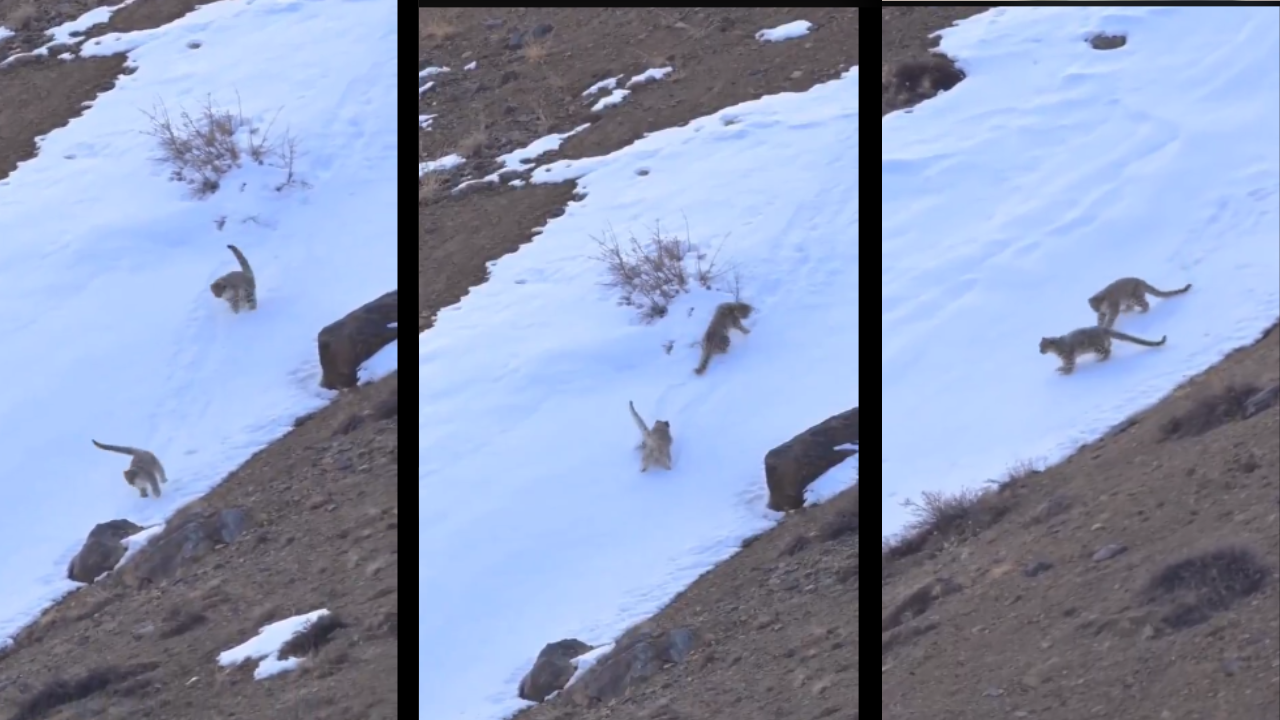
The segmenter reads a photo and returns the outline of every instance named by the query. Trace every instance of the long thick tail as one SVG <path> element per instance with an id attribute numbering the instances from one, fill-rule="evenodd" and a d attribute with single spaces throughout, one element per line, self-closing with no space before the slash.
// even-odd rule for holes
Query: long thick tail
<path id="1" fill-rule="evenodd" d="M 700 343 L 702 350 L 701 358 L 698 365 L 694 370 L 695 374 L 700 375 L 704 374 L 709 364 L 712 354 L 713 354 L 707 346 L 705 339 Z"/>
<path id="2" fill-rule="evenodd" d="M 629 405 L 630 411 L 643 437 L 648 437 L 649 433 L 649 429 L 641 417 L 635 409 L 632 401 L 629 401 Z"/>
<path id="3" fill-rule="evenodd" d="M 252 278 L 253 272 L 247 260 L 242 252 L 234 245 L 228 243 L 227 247 L 234 254 L 238 261 L 243 272 Z"/>
<path id="4" fill-rule="evenodd" d="M 1108 333 L 1111 337 L 1142 345 L 1153 347 L 1162 345 L 1167 341 L 1167 336 L 1163 336 L 1159 341 L 1152 341 L 1143 339 L 1118 331 L 1108 328 Z"/>
<path id="5" fill-rule="evenodd" d="M 96 440 L 92 440 L 93 444 L 97 447 L 104 450 L 125 454 L 133 456 L 138 452 L 137 449 L 125 446 L 120 446 L 100 443 Z"/>
<path id="6" fill-rule="evenodd" d="M 1157 297 L 1165 298 L 1184 293 L 1190 290 L 1192 286 L 1190 283 L 1179 289 L 1168 291 L 1162 291 L 1144 282 L 1146 292 Z"/>

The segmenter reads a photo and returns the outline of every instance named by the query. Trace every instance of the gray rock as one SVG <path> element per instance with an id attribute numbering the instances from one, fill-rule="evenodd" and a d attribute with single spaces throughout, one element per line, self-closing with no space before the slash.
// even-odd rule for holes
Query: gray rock
<path id="1" fill-rule="evenodd" d="M 235 542 L 248 528 L 251 522 L 247 511 L 240 507 L 213 511 L 191 511 L 180 515 L 167 523 L 164 530 L 137 553 L 133 560 L 122 569 L 121 575 L 129 586 L 138 587 L 178 576 L 217 548 Z"/>
<path id="2" fill-rule="evenodd" d="M 696 645 L 697 635 L 689 628 L 679 628 L 664 632 L 644 632 L 629 640 L 619 640 L 619 646 L 585 672 L 566 692 L 569 702 L 583 706 L 599 702 L 607 702 L 621 697 L 659 673 L 667 665 L 685 662 Z"/>
<path id="3" fill-rule="evenodd" d="M 327 389 L 353 388 L 358 382 L 357 370 L 359 366 L 388 344 L 397 339 L 398 329 L 398 291 L 393 290 L 364 305 L 319 331 L 317 342 L 322 374 L 320 385 Z"/>
<path id="4" fill-rule="evenodd" d="M 68 565 L 67 575 L 70 580 L 85 583 L 92 583 L 95 578 L 115 568 L 127 550 L 121 541 L 145 529 L 127 520 L 118 519 L 96 525 L 90 532 L 84 545 Z"/>
<path id="5" fill-rule="evenodd" d="M 576 670 L 576 665 L 571 661 L 592 649 L 590 645 L 576 639 L 566 639 L 547 644 L 538 655 L 533 666 L 520 682 L 517 695 L 522 699 L 541 703 L 550 695 L 564 688 Z"/>
<path id="6" fill-rule="evenodd" d="M 1277 399 L 1280 399 L 1280 384 L 1277 384 L 1258 392 L 1252 396 L 1246 401 L 1243 413 L 1245 419 L 1249 418 L 1269 408 L 1276 403 Z"/>
<path id="7" fill-rule="evenodd" d="M 857 452 L 857 450 L 834 450 L 838 446 L 847 444 L 858 445 L 859 421 L 858 408 L 856 407 L 825 420 L 769 451 L 764 458 L 766 481 L 769 492 L 768 508 L 777 511 L 795 510 L 804 506 L 804 490 L 823 474 Z"/>

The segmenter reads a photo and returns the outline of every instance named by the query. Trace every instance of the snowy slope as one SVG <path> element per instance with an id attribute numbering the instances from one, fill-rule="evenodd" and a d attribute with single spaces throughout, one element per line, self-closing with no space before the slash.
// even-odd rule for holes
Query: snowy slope
<path id="1" fill-rule="evenodd" d="M 1280 9 L 1276 8 L 1005 8 L 991 11 L 944 32 L 941 47 L 969 76 L 953 90 L 883 122 L 884 528 L 892 534 L 909 516 L 899 503 L 926 490 L 952 492 L 1000 476 L 1017 461 L 1054 462 L 1237 348 L 1253 341 L 1280 315 Z M 1137 274 L 1163 290 L 1194 284 L 1189 294 L 1153 302 L 1149 314 L 1125 313 L 1115 328 L 1152 339 L 1168 334 L 1168 344 L 1154 349 L 1118 342 L 1108 363 L 1088 356 L 1071 377 L 1058 375 L 1056 357 L 1038 355 L 1038 340 L 1096 322 L 1085 300 L 1116 278 Z M 1093 50 L 1084 39 L 1099 31 L 1128 35 L 1126 46 L 1106 53 Z"/>
<path id="2" fill-rule="evenodd" d="M 6 444 L 0 459 L 0 643 L 73 584 L 65 579 L 66 564 L 94 524 L 120 517 L 151 525 L 207 491 L 254 452 L 287 431 L 293 418 L 324 403 L 329 394 L 319 390 L 315 337 L 321 327 L 396 285 L 395 143 L 396 13 L 394 2 L 214 2 L 161 29 L 90 40 L 85 55 L 128 51 L 135 70 L 78 118 L 40 140 L 40 153 L 0 183 L 0 366 L 0 428 Z M 276 129 L 287 126 L 304 151 L 296 170 L 311 186 L 274 191 L 280 171 L 254 166 L 227 177 L 220 192 L 197 201 L 157 163 L 144 112 L 161 100 L 171 109 L 199 107 L 208 92 L 219 105 L 235 107 L 264 124 L 279 112 Z M 141 498 L 120 476 L 129 458 L 95 449 L 89 439 L 148 448 L 161 457 L 170 479 L 160 500 Z M 212 279 L 237 267 L 228 242 L 243 248 L 258 276 L 259 310 L 236 316 L 207 289 Z"/>
<path id="3" fill-rule="evenodd" d="M 420 337 L 420 718 L 496 720 L 526 704 L 516 698 L 516 684 L 545 643 L 571 636 L 598 645 L 654 611 L 697 576 L 737 549 L 742 538 L 777 520 L 764 506 L 763 454 L 805 427 L 857 404 L 857 73 L 853 71 L 804 93 L 770 96 L 648 137 L 606 157 L 556 163 L 534 171 L 535 182 L 577 179 L 586 199 L 573 203 L 531 243 L 493 264 L 491 279 L 439 314 L 437 325 Z M 731 298 L 727 293 L 698 290 L 676 301 L 666 318 L 646 326 L 605 287 L 592 238 L 608 229 L 642 236 L 655 223 L 684 235 L 686 217 L 691 240 L 736 265 L 742 274 L 742 297 L 759 309 L 746 323 L 753 330 L 698 378 L 696 343 L 715 305 Z M 675 439 L 673 471 L 639 472 L 638 433 L 626 406 L 631 399 L 645 420 L 668 419 Z M 854 459 L 822 478 L 813 495 L 827 497 L 853 481 Z"/>

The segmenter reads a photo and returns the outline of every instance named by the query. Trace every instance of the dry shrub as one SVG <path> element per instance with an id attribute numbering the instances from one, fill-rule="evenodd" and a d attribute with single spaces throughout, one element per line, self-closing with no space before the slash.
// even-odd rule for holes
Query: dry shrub
<path id="1" fill-rule="evenodd" d="M 1263 590 L 1270 573 L 1268 567 L 1252 549 L 1241 545 L 1227 545 L 1165 564 L 1145 585 L 1140 592 L 1140 601 L 1145 604 L 1161 604 L 1167 608 L 1161 619 L 1171 629 L 1183 629 L 1204 623 L 1213 615 L 1228 609 L 1243 599 Z"/>
<path id="2" fill-rule="evenodd" d="M 1260 391 L 1259 387 L 1251 383 L 1228 383 L 1198 398 L 1188 410 L 1164 422 L 1160 428 L 1161 441 L 1178 440 L 1202 435 L 1218 427 L 1244 418 L 1249 399 Z"/>
<path id="3" fill-rule="evenodd" d="M 532 40 L 524 43 L 521 52 L 526 62 L 533 64 L 540 64 L 545 61 L 549 54 L 549 42 L 538 40 Z"/>
<path id="4" fill-rule="evenodd" d="M 1009 496 L 996 491 L 982 491 L 965 489 L 953 494 L 925 491 L 920 502 L 908 500 L 902 504 L 912 512 L 914 517 L 902 535 L 882 541 L 883 560 L 898 559 L 919 553 L 931 545 L 945 547 L 973 537 L 998 522 L 1010 511 L 1012 502 Z"/>
<path id="5" fill-rule="evenodd" d="M 592 236 L 599 252 L 592 258 L 605 264 L 608 279 L 602 284 L 622 291 L 621 304 L 640 308 L 643 319 L 652 320 L 665 317 L 670 302 L 689 289 L 691 280 L 706 289 L 711 289 L 713 282 L 727 271 L 716 264 L 718 252 L 709 257 L 692 244 L 686 227 L 685 237 L 664 234 L 658 222 L 649 231 L 648 241 L 642 241 L 631 234 L 624 245 L 610 227 L 599 237 Z M 686 267 L 691 257 L 693 268 Z"/>
<path id="6" fill-rule="evenodd" d="M 160 639 L 168 639 L 180 636 L 207 623 L 210 619 L 201 612 L 182 606 L 174 606 L 165 614 L 164 621 L 159 632 Z"/>
<path id="7" fill-rule="evenodd" d="M 272 136 L 275 118 L 264 128 L 257 126 L 243 115 L 238 102 L 236 111 L 216 107 L 209 95 L 203 106 L 193 113 L 181 108 L 175 118 L 161 101 L 149 112 L 143 111 L 150 121 L 150 128 L 144 132 L 158 141 L 160 153 L 158 160 L 172 168 L 170 179 L 188 184 L 196 197 L 206 197 L 217 191 L 224 176 L 242 165 L 245 157 L 257 164 L 278 168 L 286 173 L 285 179 L 275 187 L 277 191 L 293 185 L 307 185 L 295 176 L 294 167 L 298 154 L 297 140 L 285 129 L 279 136 Z"/>
<path id="8" fill-rule="evenodd" d="M 420 13 L 419 24 L 419 41 L 431 44 L 437 44 L 456 35 L 459 30 L 457 26 L 436 12 Z"/>
<path id="9" fill-rule="evenodd" d="M 456 149 L 456 153 L 465 158 L 472 158 L 487 145 L 489 138 L 489 134 L 486 127 L 483 124 L 465 136 L 460 140 Z"/>
<path id="10" fill-rule="evenodd" d="M 7 13 L 0 22 L 0 27 L 5 27 L 16 32 L 21 32 L 29 30 L 32 23 L 37 17 L 37 8 L 34 0 L 28 0 L 24 2 L 20 2 Z"/>
<path id="11" fill-rule="evenodd" d="M 36 720 L 50 716 L 59 708 L 103 692 L 157 669 L 161 665 L 155 661 L 119 666 L 107 666 L 95 668 L 75 678 L 56 677 L 49 680 L 38 690 L 20 703 L 12 716 L 12 720 Z"/>
<path id="12" fill-rule="evenodd" d="M 421 205 L 429 204 L 438 200 L 444 197 L 446 193 L 447 180 L 444 174 L 437 172 L 427 172 L 420 178 L 419 201 Z"/>

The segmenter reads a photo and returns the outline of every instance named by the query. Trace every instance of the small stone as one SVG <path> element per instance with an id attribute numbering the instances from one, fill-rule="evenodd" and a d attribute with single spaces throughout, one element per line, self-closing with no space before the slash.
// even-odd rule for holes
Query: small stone
<path id="1" fill-rule="evenodd" d="M 1024 568 L 1023 573 L 1026 577 L 1034 577 L 1047 571 L 1053 567 L 1053 563 L 1043 560 L 1039 560 L 1030 564 Z"/>
<path id="2" fill-rule="evenodd" d="M 1094 562 L 1104 561 L 1115 557 L 1127 551 L 1127 547 L 1122 544 L 1110 544 L 1100 549 L 1091 557 Z"/>

